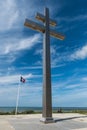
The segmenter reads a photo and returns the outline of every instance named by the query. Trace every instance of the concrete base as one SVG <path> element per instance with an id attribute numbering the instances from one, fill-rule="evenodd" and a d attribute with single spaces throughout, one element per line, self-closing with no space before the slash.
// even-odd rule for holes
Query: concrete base
<path id="1" fill-rule="evenodd" d="M 45 119 L 43 116 L 40 120 L 41 122 L 46 123 L 55 123 L 55 120 L 51 117 L 46 117 Z"/>

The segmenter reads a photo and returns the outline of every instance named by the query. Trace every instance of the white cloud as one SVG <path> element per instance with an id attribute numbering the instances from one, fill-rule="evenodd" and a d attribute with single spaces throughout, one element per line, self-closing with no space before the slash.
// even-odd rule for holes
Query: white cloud
<path id="1" fill-rule="evenodd" d="M 83 81 L 87 81 L 87 77 L 83 77 L 82 79 Z"/>
<path id="2" fill-rule="evenodd" d="M 39 11 L 43 10 L 42 9 L 40 5 L 40 9 L 38 5 L 38 10 L 37 9 L 35 3 L 35 2 L 29 0 L 27 1 L 28 0 L 23 1 L 25 0 L 21 0 L 21 2 L 17 0 L 3 0 L 1 1 L 0 2 L 0 19 L 1 17 L 0 22 L 0 31 L 2 31 L 18 28 L 23 28 L 23 24 L 26 17 L 28 18 L 29 16 L 29 18 L 33 17 L 34 18 L 36 12 Z M 36 2 L 37 4 L 37 1 Z"/>
<path id="3" fill-rule="evenodd" d="M 26 79 L 26 84 L 28 84 L 27 80 L 30 79 L 36 79 L 36 78 L 40 79 L 41 77 L 41 80 L 43 75 L 42 74 L 40 75 L 41 74 L 35 75 L 31 74 L 33 73 L 25 74 L 20 74 L 22 73 L 18 74 L 14 74 L 14 75 L 9 73 L 10 69 L 7 74 L 9 75 L 4 75 L 6 76 L 2 75 L 4 76 L 0 75 L 0 85 L 3 85 L 1 84 L 6 85 L 8 83 L 9 84 L 13 84 L 14 87 L 14 83 L 17 83 L 17 85 L 20 81 L 20 76 L 23 76 L 24 79 Z M 63 75 L 64 74 L 53 74 L 52 77 L 59 77 Z"/>
<path id="4" fill-rule="evenodd" d="M 66 78 L 68 79 L 64 81 L 64 80 L 57 82 L 54 83 L 52 88 L 53 94 L 53 105 L 54 103 L 57 107 L 58 105 L 61 106 L 80 106 L 81 104 L 81 100 L 83 105 L 84 103 L 84 106 L 87 106 L 85 102 L 85 100 L 87 97 L 86 90 L 87 92 L 87 83 L 82 81 L 82 78 L 78 78 L 78 80 L 76 76 L 72 76 L 74 77 Z M 87 78 L 86 76 L 85 79 Z"/>
<path id="5" fill-rule="evenodd" d="M 51 46 L 50 52 L 51 50 L 51 55 L 55 55 L 56 53 L 56 46 Z M 42 57 L 43 51 L 42 47 L 41 49 L 37 49 L 35 53 L 36 54 L 40 54 Z"/>
<path id="6" fill-rule="evenodd" d="M 26 66 L 18 68 L 21 70 L 30 70 L 28 69 L 32 70 L 36 70 L 34 69 L 38 70 L 37 69 L 39 70 L 43 68 L 42 64 L 41 66 L 32 66 L 26 67 Z M 58 64 L 60 65 L 52 66 L 53 69 L 56 68 L 62 67 L 66 65 L 64 64 Z M 12 68 L 8 68 L 9 70 L 14 69 L 13 66 Z"/>
<path id="7" fill-rule="evenodd" d="M 55 55 L 57 52 L 57 50 L 58 48 L 55 46 L 51 46 L 51 55 Z M 57 49 L 56 49 L 56 48 L 57 48 Z"/>
<path id="8" fill-rule="evenodd" d="M 80 23 L 85 22 L 87 19 L 87 14 L 79 14 L 81 15 L 72 16 L 74 17 L 68 16 L 66 16 L 57 18 L 57 19 L 59 22 L 59 23 L 63 22 L 66 24 L 61 24 L 63 25 L 58 28 L 58 27 L 56 28 L 62 31 L 62 32 L 66 34 L 66 32 L 68 32 L 72 30 L 76 30 L 76 28 L 78 25 L 77 26 L 75 22 L 79 22 L 77 23 L 81 24 L 81 26 L 82 28 L 85 28 L 85 26 L 83 27 L 82 25 L 85 25 L 83 24 Z M 80 29 L 80 33 L 82 31 L 84 31 Z M 85 34 L 87 33 L 82 32 Z M 72 23 L 73 23 L 73 24 L 72 25 Z M 68 25 L 68 26 L 67 27 L 67 25 Z"/>
<path id="9" fill-rule="evenodd" d="M 1 47 L 0 45 L 0 60 L 1 62 L 0 63 L 2 64 L 2 60 L 4 60 L 4 63 L 11 63 L 15 61 L 20 55 L 20 51 L 30 49 L 35 45 L 40 42 L 40 34 L 36 34 L 28 38 L 24 38 L 20 39 L 19 38 L 7 39 L 3 39 L 2 41 L 3 43 Z"/>
<path id="10" fill-rule="evenodd" d="M 14 0 L 3 0 L 5 1 L 0 1 L 0 19 L 1 17 L 0 22 L 0 31 L 2 31 L 10 29 L 17 20 L 19 15 L 19 13 L 17 9 L 16 1 Z"/>
<path id="11" fill-rule="evenodd" d="M 58 65 L 58 63 L 61 59 L 61 57 L 59 53 L 58 54 L 58 49 L 61 47 L 51 46 L 50 50 L 51 56 L 50 55 L 52 67 L 57 67 Z M 43 58 L 42 59 L 43 53 L 43 49 L 41 48 L 42 49 L 37 49 L 35 53 L 35 55 L 41 55 L 42 60 Z M 42 65 L 42 62 L 40 61 L 38 61 L 37 60 L 36 65 Z M 60 65 L 59 65 L 60 67 L 62 66 Z"/>
<path id="12" fill-rule="evenodd" d="M 79 49 L 73 53 L 70 57 L 72 60 L 80 59 L 84 59 L 87 58 L 87 45 L 84 46 L 80 49 Z"/>
<path id="13" fill-rule="evenodd" d="M 20 76 L 22 75 L 16 74 L 18 75 L 10 75 L 4 76 L 0 76 L 0 84 L 4 84 L 5 86 L 6 83 L 10 84 L 19 83 L 20 79 Z M 24 78 L 28 79 L 32 78 L 33 75 L 30 73 L 31 74 L 27 74 L 23 75 Z"/>
<path id="14" fill-rule="evenodd" d="M 9 40 L 8 43 L 5 43 L 2 46 L 0 46 L 0 52 L 1 54 L 8 54 L 8 53 L 12 53 L 12 52 L 20 51 L 25 49 L 31 49 L 34 45 L 37 44 L 39 41 L 40 40 L 40 34 L 35 34 L 35 35 L 28 38 L 25 38 L 20 40 L 19 39 L 13 39 L 13 41 L 11 41 L 11 44 Z M 9 39 L 10 40 L 10 39 Z"/>
<path id="15" fill-rule="evenodd" d="M 52 68 L 56 68 L 63 67 L 66 65 L 64 64 L 60 64 L 58 65 L 53 65 Z"/>
<path id="16" fill-rule="evenodd" d="M 72 92 L 67 93 L 63 94 L 65 93 L 61 94 L 59 93 L 58 95 L 58 93 L 53 96 L 53 104 L 56 106 L 62 106 L 65 107 L 63 106 L 67 107 L 65 106 L 71 107 L 75 107 L 80 106 L 81 107 L 82 106 L 87 107 L 86 100 L 85 100 L 87 97 L 87 93 L 86 95 L 87 88 L 83 89 L 81 89 L 70 91 Z"/>
<path id="17" fill-rule="evenodd" d="M 87 20 L 87 14 L 82 14 L 75 16 L 71 17 L 67 16 L 58 18 L 58 21 L 71 22 L 79 21 L 86 20 Z"/>
<path id="18" fill-rule="evenodd" d="M 68 92 L 69 89 L 69 91 L 81 89 L 85 89 L 87 85 L 87 83 L 83 81 L 86 81 L 87 77 L 83 77 L 79 76 L 76 74 L 76 76 L 73 72 L 73 75 L 69 77 L 67 77 L 63 78 L 65 77 L 61 75 L 65 75 L 61 73 L 60 75 L 61 79 L 57 81 L 53 82 L 53 88 L 56 88 L 54 90 L 58 89 L 62 89 L 61 88 Z"/>
<path id="19" fill-rule="evenodd" d="M 42 69 L 42 66 L 32 66 L 30 67 L 24 67 L 21 69 Z"/>
<path id="20" fill-rule="evenodd" d="M 41 55 L 42 57 L 43 51 L 42 49 L 37 49 L 35 53 L 35 55 Z"/>
<path id="21" fill-rule="evenodd" d="M 52 77 L 62 77 L 64 75 L 62 74 L 52 74 Z"/>
<path id="22" fill-rule="evenodd" d="M 33 76 L 33 74 L 31 73 L 24 75 L 24 78 L 32 78 Z"/>

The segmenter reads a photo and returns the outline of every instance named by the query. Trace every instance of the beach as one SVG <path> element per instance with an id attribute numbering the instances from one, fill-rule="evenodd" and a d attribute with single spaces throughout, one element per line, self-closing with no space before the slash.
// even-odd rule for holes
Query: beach
<path id="1" fill-rule="evenodd" d="M 40 122 L 41 117 L 42 119 L 42 114 L 35 114 L 19 115 L 0 115 L 0 130 L 35 130 L 33 129 L 38 130 L 59 130 L 57 129 L 62 130 L 87 130 L 87 115 L 80 114 L 76 113 L 62 113 L 60 114 L 53 114 L 53 117 L 55 121 L 55 123 L 43 124 L 45 123 Z"/>

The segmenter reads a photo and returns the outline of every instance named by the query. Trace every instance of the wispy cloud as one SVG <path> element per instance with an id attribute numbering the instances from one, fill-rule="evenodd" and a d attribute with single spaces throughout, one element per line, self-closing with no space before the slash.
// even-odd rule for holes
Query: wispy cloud
<path id="1" fill-rule="evenodd" d="M 40 42 L 40 34 L 36 34 L 28 38 L 24 38 L 20 39 L 19 38 L 7 39 L 3 39 L 3 43 L 1 47 L 0 45 L 0 60 L 2 61 L 3 59 L 4 63 L 11 63 L 15 61 L 20 55 L 20 52 L 24 50 L 28 50 L 33 48 L 33 46 L 34 46 Z M 1 64 L 3 63 L 1 62 L 0 62 Z"/>
<path id="2" fill-rule="evenodd" d="M 26 17 L 28 18 L 28 17 L 32 18 L 30 17 L 34 17 L 35 13 L 38 11 L 39 11 L 41 12 L 41 11 L 43 7 L 43 1 L 38 4 L 38 9 L 36 8 L 34 3 L 36 3 L 37 5 L 37 1 L 34 2 L 29 0 L 30 1 L 24 0 L 26 1 L 22 0 L 21 2 L 16 0 L 3 0 L 5 1 L 0 1 L 0 19 L 1 17 L 0 24 L 0 31 L 4 31 L 13 29 L 17 28 L 21 28 L 19 29 L 23 28 L 23 24 Z M 28 3 L 30 4 L 27 4 Z"/>
<path id="3" fill-rule="evenodd" d="M 60 93 L 62 94 L 58 93 L 53 96 L 53 103 L 55 106 L 70 107 L 75 107 L 79 106 L 80 107 L 84 106 L 85 108 L 86 104 L 85 100 L 87 97 L 87 93 L 86 95 L 87 88 L 83 89 L 80 89 L 72 91 L 67 94 L 66 92 L 65 94 L 63 93 L 64 94 Z"/>
<path id="4" fill-rule="evenodd" d="M 0 9 L 0 13 L 1 11 L 0 15 L 1 19 L 0 24 L 0 31 L 4 31 L 5 30 L 11 29 L 14 24 L 17 20 L 18 19 L 19 13 L 17 9 L 17 4 L 16 6 L 15 0 L 3 0 L 5 1 L 0 1 L 0 6 L 1 4 Z"/>
<path id="5" fill-rule="evenodd" d="M 28 38 L 17 39 L 15 38 L 14 40 L 14 37 L 12 41 L 11 42 L 9 38 L 7 42 L 6 41 L 2 41 L 5 43 L 3 43 L 1 47 L 0 45 L 0 54 L 5 55 L 3 54 L 8 54 L 13 52 L 22 51 L 20 50 L 30 49 L 36 44 L 39 42 L 40 42 L 40 34 L 36 34 Z"/>
<path id="6" fill-rule="evenodd" d="M 52 68 L 54 66 L 58 66 L 58 64 L 62 61 L 70 61 L 74 60 L 72 61 L 77 60 L 82 60 L 87 58 L 87 45 L 85 44 L 84 46 L 74 51 L 73 50 L 71 55 L 71 52 L 67 51 L 62 53 L 60 53 L 60 50 L 58 53 L 58 48 L 57 48 L 54 46 L 51 47 L 51 59 L 52 63 L 51 61 L 52 65 Z M 37 54 L 41 54 L 42 56 L 42 50 L 43 49 L 39 50 L 35 53 Z M 64 66 L 64 64 L 61 65 Z M 60 64 L 59 66 L 61 66 Z"/>
<path id="7" fill-rule="evenodd" d="M 78 21 L 87 20 L 87 14 L 81 14 L 76 16 L 70 17 L 71 16 L 60 17 L 59 16 L 58 21 L 70 22 L 74 22 Z"/>
<path id="8" fill-rule="evenodd" d="M 80 60 L 81 59 L 82 60 L 87 58 L 87 45 L 84 45 L 83 47 L 75 51 L 71 56 L 71 60 Z"/>
<path id="9" fill-rule="evenodd" d="M 54 45 L 55 46 L 51 46 L 50 53 L 51 51 L 51 57 L 50 55 L 51 61 L 51 67 L 53 68 L 57 67 L 55 68 L 64 66 L 64 64 L 59 64 L 59 62 L 65 59 L 66 55 L 66 53 L 62 54 L 59 53 L 58 50 L 59 49 L 62 47 L 58 47 Z M 41 55 L 42 58 L 43 55 L 43 50 L 41 49 L 37 49 L 35 53 L 35 55 Z M 41 61 L 37 61 L 36 65 L 41 65 L 42 64 Z M 63 55 L 63 56 L 62 57 L 62 55 Z"/>
<path id="10" fill-rule="evenodd" d="M 75 105 L 75 107 L 80 106 L 82 106 L 83 103 L 85 107 L 86 106 L 85 101 L 84 101 L 87 97 L 86 93 L 87 89 L 86 85 L 87 87 L 87 82 L 83 82 L 86 81 L 87 81 L 87 79 L 86 79 L 87 77 L 85 77 L 81 78 L 83 77 L 75 78 L 77 77 L 73 75 L 72 77 L 67 78 L 67 80 L 57 81 L 59 82 L 53 83 L 53 88 L 52 86 L 53 90 L 53 103 L 56 107 L 56 104 L 60 106 L 67 106 L 71 107 L 70 106 L 74 107 Z M 83 102 L 81 105 L 81 101 Z"/>
<path id="11" fill-rule="evenodd" d="M 83 81 L 87 81 L 87 77 L 83 77 L 82 79 Z"/>
<path id="12" fill-rule="evenodd" d="M 8 83 L 9 84 L 19 83 L 21 74 L 19 75 L 20 74 L 16 74 L 14 75 L 10 75 L 4 76 L 0 76 L 0 84 L 4 84 L 4 85 Z M 29 74 L 22 75 L 24 76 L 24 78 L 28 79 L 32 78 L 33 75 L 31 73 Z"/>

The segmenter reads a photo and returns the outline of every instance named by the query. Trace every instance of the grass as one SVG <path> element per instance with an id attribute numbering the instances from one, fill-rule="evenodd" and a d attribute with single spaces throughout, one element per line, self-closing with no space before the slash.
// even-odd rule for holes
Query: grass
<path id="1" fill-rule="evenodd" d="M 32 114 L 36 113 L 32 110 L 27 110 L 29 111 L 17 112 L 17 114 Z M 0 112 L 0 115 L 15 115 L 15 110 L 11 111 L 13 112 Z"/>
<path id="2" fill-rule="evenodd" d="M 65 111 L 61 108 L 57 109 L 59 110 L 53 110 L 53 113 L 74 113 L 87 114 L 87 110 L 70 110 L 72 111 L 68 110 L 70 111 Z M 42 112 L 41 111 L 27 110 L 28 111 L 17 112 L 17 114 L 41 114 Z M 11 111 L 13 112 L 0 112 L 0 115 L 15 115 L 15 110 Z"/>
<path id="3" fill-rule="evenodd" d="M 73 110 L 65 111 L 61 109 L 60 108 L 57 112 L 58 113 L 76 113 L 83 114 L 87 114 L 87 110 L 80 110 L 79 109 L 75 110 L 77 109 Z M 56 113 L 56 112 L 55 112 L 55 113 Z"/>

